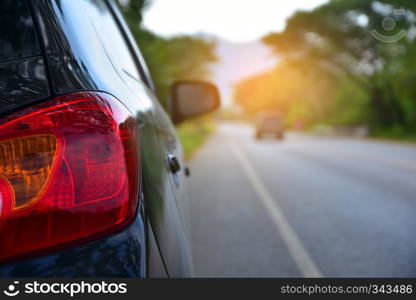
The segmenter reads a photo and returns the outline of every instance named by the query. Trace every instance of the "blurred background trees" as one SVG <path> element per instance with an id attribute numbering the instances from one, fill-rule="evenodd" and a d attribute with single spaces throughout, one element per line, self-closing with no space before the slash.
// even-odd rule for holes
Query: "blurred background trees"
<path id="1" fill-rule="evenodd" d="M 263 38 L 263 42 L 270 47 L 279 59 L 278 65 L 272 70 L 246 79 L 235 85 L 235 101 L 249 116 L 263 110 L 279 110 L 285 113 L 288 125 L 301 124 L 310 128 L 318 123 L 342 127 L 364 126 L 369 128 L 372 134 L 396 137 L 412 135 L 416 137 L 416 74 L 415 70 L 416 66 L 416 2 L 412 0 L 331 0 L 327 3 L 309 12 L 299 11 L 289 19 L 283 32 L 269 34 Z M 175 79 L 210 79 L 210 64 L 218 61 L 215 52 L 215 40 L 200 36 L 189 36 L 161 37 L 141 26 L 142 14 L 152 0 L 118 0 L 123 12 L 144 55 L 154 81 L 159 98 L 165 106 L 168 95 L 168 88 Z M 373 34 L 374 30 L 389 38 L 399 36 L 405 30 L 405 36 L 394 42 L 388 43 L 376 39 Z M 392 28 L 386 27 L 386 18 L 394 21 Z"/>
<path id="2" fill-rule="evenodd" d="M 373 134 L 400 135 L 416 134 L 416 71 L 416 47 L 415 43 L 416 31 L 415 22 L 416 2 L 412 0 L 332 0 L 327 4 L 308 12 L 298 12 L 290 18 L 284 31 L 266 36 L 263 40 L 281 59 L 275 70 L 244 80 L 235 86 L 235 99 L 247 112 L 254 114 L 260 110 L 274 108 L 286 113 L 289 125 L 301 122 L 308 126 L 320 123 L 342 126 L 367 125 Z M 406 36 L 394 42 L 385 43 L 373 37 L 373 29 L 389 38 L 399 36 L 404 29 Z"/>
<path id="3" fill-rule="evenodd" d="M 167 100 L 169 87 L 175 80 L 186 79 L 209 79 L 210 74 L 209 69 L 209 64 L 217 60 L 215 53 L 215 42 L 202 37 L 188 36 L 179 36 L 168 38 L 159 36 L 142 27 L 142 15 L 147 6 L 151 4 L 151 0 L 118 0 L 121 9 L 146 61 L 150 72 L 154 81 L 159 100 L 165 105 Z"/>

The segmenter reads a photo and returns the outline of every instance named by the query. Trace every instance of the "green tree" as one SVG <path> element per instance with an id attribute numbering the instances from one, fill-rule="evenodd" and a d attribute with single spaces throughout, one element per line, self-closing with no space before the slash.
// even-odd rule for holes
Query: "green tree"
<path id="1" fill-rule="evenodd" d="M 267 35 L 263 42 L 272 47 L 284 60 L 297 62 L 300 71 L 304 74 L 316 69 L 323 76 L 329 77 L 339 91 L 346 86 L 351 86 L 344 91 L 352 96 L 351 89 L 368 94 L 370 109 L 366 111 L 368 122 L 373 128 L 391 128 L 397 126 L 411 130 L 415 127 L 415 86 L 404 83 L 415 79 L 412 70 L 415 66 L 414 23 L 416 8 L 416 2 L 411 0 L 382 0 L 378 1 L 360 0 L 334 0 L 310 12 L 298 12 L 288 20 L 286 28 L 283 32 Z M 387 36 L 395 35 L 403 28 L 407 29 L 409 33 L 406 37 L 394 43 L 384 43 L 374 38 L 371 32 L 375 29 Z M 397 23 L 396 30 L 389 31 L 382 27 L 383 20 L 390 15 Z M 406 9 L 406 14 L 393 14 L 398 9 Z M 348 97 L 338 96 L 346 101 Z M 356 105 L 352 100 L 351 105 Z"/>
<path id="2" fill-rule="evenodd" d="M 161 102 L 165 105 L 167 100 L 169 87 L 175 80 L 188 79 L 209 79 L 209 64 L 217 60 L 215 53 L 216 42 L 201 37 L 189 36 L 178 36 L 170 38 L 161 37 L 144 28 L 141 23 L 143 18 L 143 12 L 151 1 L 147 0 L 118 0 L 124 15 L 148 65 L 151 74 L 155 83 L 156 91 Z"/>

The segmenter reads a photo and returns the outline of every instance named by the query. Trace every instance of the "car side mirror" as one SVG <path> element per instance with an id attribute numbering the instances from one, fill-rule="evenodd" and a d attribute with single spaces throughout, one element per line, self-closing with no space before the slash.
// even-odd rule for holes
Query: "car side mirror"
<path id="1" fill-rule="evenodd" d="M 201 81 L 178 81 L 173 84 L 170 89 L 170 100 L 169 107 L 172 119 L 175 124 L 177 124 L 185 120 L 215 111 L 220 105 L 220 96 L 217 87 L 213 84 Z"/>

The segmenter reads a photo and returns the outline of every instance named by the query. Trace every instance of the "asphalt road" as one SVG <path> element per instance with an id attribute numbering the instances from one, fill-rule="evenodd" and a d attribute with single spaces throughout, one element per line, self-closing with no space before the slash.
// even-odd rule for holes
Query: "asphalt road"
<path id="1" fill-rule="evenodd" d="M 238 124 L 221 124 L 216 135 L 211 137 L 203 148 L 199 150 L 190 163 L 192 174 L 190 181 L 192 240 L 195 275 L 203 277 L 416 277 L 416 146 L 343 138 L 324 138 L 292 133 L 282 142 L 271 140 L 256 141 L 252 130 L 249 126 Z"/>

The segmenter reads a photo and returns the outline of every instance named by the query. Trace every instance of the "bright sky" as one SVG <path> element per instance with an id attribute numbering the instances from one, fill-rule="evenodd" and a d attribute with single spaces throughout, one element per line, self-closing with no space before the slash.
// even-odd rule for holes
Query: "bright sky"
<path id="1" fill-rule="evenodd" d="M 144 16 L 144 26 L 159 34 L 168 36 L 170 35 L 204 33 L 217 36 L 232 42 L 245 42 L 257 39 L 272 31 L 279 31 L 284 29 L 286 19 L 292 15 L 296 10 L 303 9 L 310 9 L 328 1 L 326 0 L 153 0 L 153 2 L 147 11 Z"/>

